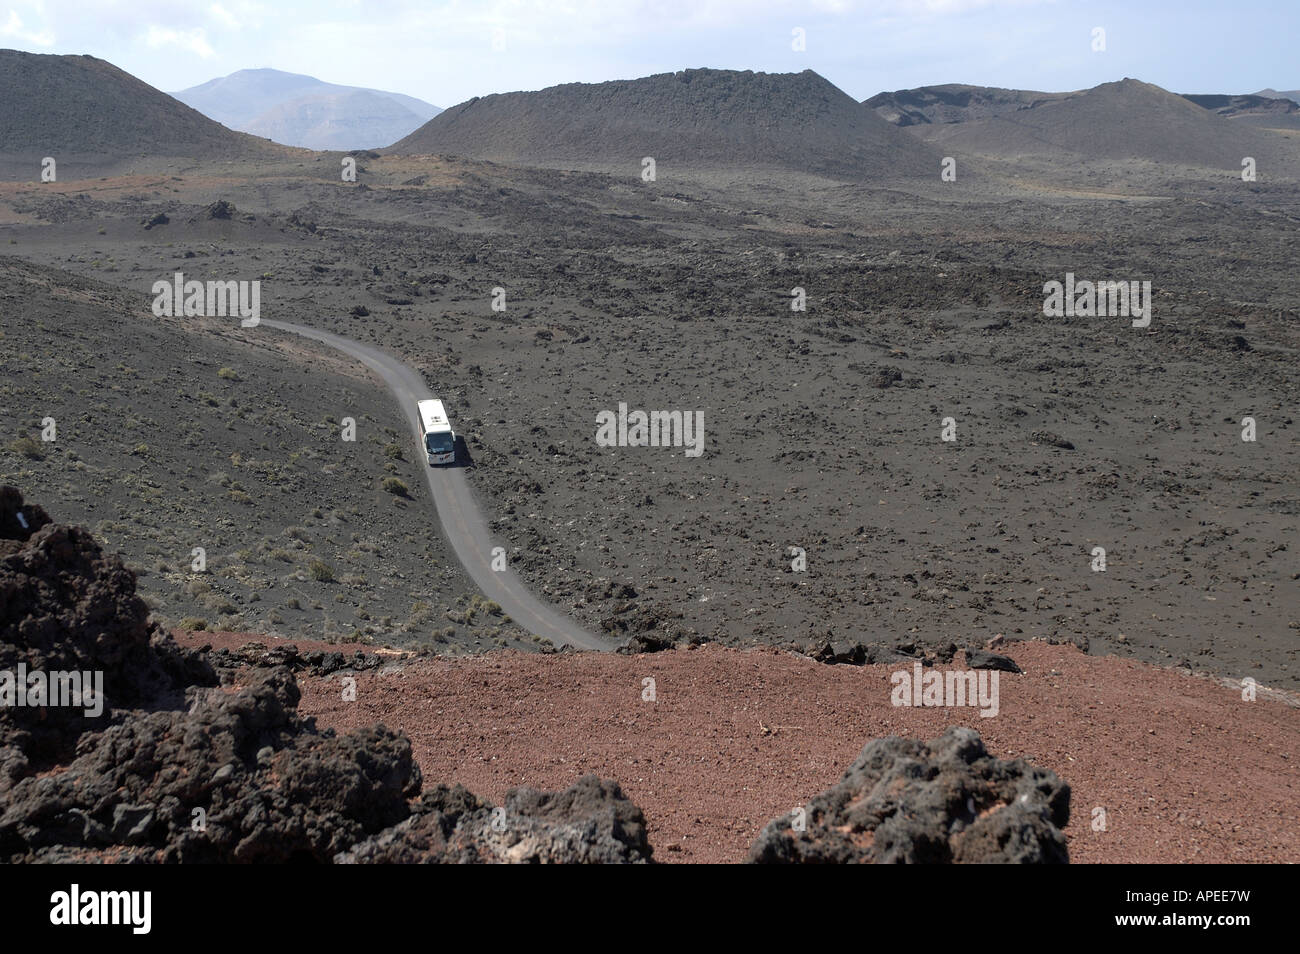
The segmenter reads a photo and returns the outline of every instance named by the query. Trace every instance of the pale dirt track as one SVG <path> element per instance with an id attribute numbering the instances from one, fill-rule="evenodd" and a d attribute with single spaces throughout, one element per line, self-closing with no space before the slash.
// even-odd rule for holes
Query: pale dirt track
<path id="1" fill-rule="evenodd" d="M 492 549 L 502 543 L 493 539 L 469 487 L 463 469 L 452 467 L 426 467 L 427 482 L 445 535 L 461 564 L 484 596 L 496 602 L 515 624 L 559 647 L 567 646 L 596 651 L 613 649 L 611 642 L 580 628 L 572 619 L 533 596 L 510 568 L 502 571 L 492 569 Z M 418 373 L 381 351 L 343 337 L 297 324 L 263 319 L 261 324 L 307 337 L 352 355 L 380 376 L 395 397 L 406 416 L 409 434 L 419 433 L 417 402 L 435 397 Z M 424 460 L 422 447 L 417 460 Z"/>

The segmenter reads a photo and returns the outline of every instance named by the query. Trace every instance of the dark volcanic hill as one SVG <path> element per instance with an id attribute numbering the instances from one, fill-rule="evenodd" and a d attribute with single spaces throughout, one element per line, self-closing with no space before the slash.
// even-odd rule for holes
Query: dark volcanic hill
<path id="1" fill-rule="evenodd" d="M 1068 94 L 1025 94 L 1031 100 L 1015 108 L 1010 101 L 999 101 L 986 110 L 990 115 L 959 122 L 948 121 L 911 127 L 919 137 L 942 146 L 943 150 L 1001 157 L 1071 155 L 1088 159 L 1140 159 L 1166 163 L 1238 170 L 1243 156 L 1265 157 L 1282 162 L 1286 149 L 1282 138 L 1222 117 L 1185 98 L 1153 85 L 1129 78 Z"/>
<path id="2" fill-rule="evenodd" d="M 627 81 L 562 85 L 535 92 L 519 92 L 476 98 L 444 111 L 387 151 L 412 154 L 450 154 L 527 165 L 624 165 L 639 170 L 642 157 L 653 156 L 657 162 L 733 168 L 775 167 L 822 174 L 885 177 L 921 172 L 929 175 L 939 160 L 930 148 L 880 118 L 810 69 L 797 74 L 773 74 L 694 68 Z"/>
<path id="3" fill-rule="evenodd" d="M 264 154 L 279 149 L 254 137 L 236 133 L 103 60 L 89 56 L 33 54 L 14 50 L 0 50 L 0 150 L 10 154 L 126 156 L 130 155 L 220 157 Z"/>
<path id="4" fill-rule="evenodd" d="M 1247 113 L 1256 113 L 1265 112 L 1281 114 L 1300 113 L 1300 104 L 1286 98 L 1255 95 L 1186 94 L 1182 94 L 1184 98 L 1219 115 L 1233 117 Z"/>
<path id="5" fill-rule="evenodd" d="M 880 93 L 864 101 L 864 105 L 872 109 L 884 119 L 899 126 L 951 123 L 996 117 L 1030 107 L 1042 102 L 1059 99 L 1071 94 L 974 86 L 962 84 L 948 84 Z"/>
<path id="6" fill-rule="evenodd" d="M 1043 116 L 1054 118 L 1050 113 L 1030 113 L 1024 112 L 1103 91 L 1103 87 L 1079 92 L 1049 92 L 954 84 L 947 84 L 880 93 L 863 102 L 881 117 L 898 126 L 940 125 L 1003 118 L 1016 122 L 1022 119 L 1032 122 Z M 1182 94 L 1183 98 L 1222 117 L 1239 121 L 1243 124 L 1272 128 L 1300 128 L 1300 105 L 1280 94 L 1270 96 L 1263 93 L 1254 95 L 1216 95 Z M 919 133 L 925 138 L 934 140 L 946 134 L 933 131 Z"/>
<path id="7" fill-rule="evenodd" d="M 1270 128 L 1300 129 L 1300 104 L 1290 98 L 1261 95 L 1239 95 L 1183 94 L 1185 98 L 1219 115 L 1242 123 Z"/>

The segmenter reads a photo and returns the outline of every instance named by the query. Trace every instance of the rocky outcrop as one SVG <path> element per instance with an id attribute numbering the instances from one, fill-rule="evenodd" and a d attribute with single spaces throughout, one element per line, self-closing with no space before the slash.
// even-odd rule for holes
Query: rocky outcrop
<path id="1" fill-rule="evenodd" d="M 210 220 L 228 220 L 232 219 L 237 210 L 233 204 L 226 200 L 219 200 L 205 207 L 204 212 L 205 217 Z"/>
<path id="2" fill-rule="evenodd" d="M 949 642 L 933 650 L 926 650 L 915 642 L 901 641 L 888 644 L 881 642 L 869 642 L 826 635 L 812 640 L 805 644 L 789 647 L 794 651 L 803 653 L 816 661 L 831 665 L 849 665 L 858 666 L 920 661 L 926 666 L 951 663 L 958 649 L 955 643 Z"/>
<path id="3" fill-rule="evenodd" d="M 13 487 L 0 488 L 0 671 L 16 681 L 19 673 L 102 673 L 103 706 L 15 705 L 16 698 L 0 707 L 0 793 L 17 778 L 70 755 L 84 732 L 104 728 L 118 709 L 184 706 L 187 687 L 216 685 L 216 675 L 202 658 L 180 650 L 170 638 L 156 631 L 148 619 L 148 608 L 135 592 L 136 578 L 116 557 L 105 555 L 88 531 L 52 523 L 42 507 L 25 504 Z M 96 707 L 102 710 L 89 717 L 86 712 Z"/>
<path id="4" fill-rule="evenodd" d="M 999 670 L 1019 674 L 1023 672 L 1019 665 L 1010 657 L 980 649 L 973 649 L 969 648 L 965 650 L 966 663 L 969 668 L 974 669 Z"/>
<path id="5" fill-rule="evenodd" d="M 1019 760 L 1003 761 L 989 755 L 976 731 L 955 726 L 930 743 L 894 737 L 869 742 L 839 782 L 804 806 L 802 818 L 794 814 L 769 822 L 751 848 L 751 863 L 1068 863 L 1068 850 L 1061 829 L 1069 820 L 1070 787 L 1054 773 Z"/>
<path id="6" fill-rule="evenodd" d="M 207 652 L 213 665 L 219 672 L 230 673 L 247 667 L 264 668 L 285 667 L 296 673 L 305 672 L 312 676 L 327 676 L 343 670 L 361 672 L 380 668 L 384 658 L 374 653 L 365 653 L 358 649 L 348 656 L 341 652 L 315 650 L 301 651 L 293 644 L 269 646 L 259 641 L 250 641 L 235 649 L 212 649 L 206 645 L 199 651 Z"/>
<path id="7" fill-rule="evenodd" d="M 213 688 L 202 694 L 191 710 L 137 714 L 83 741 L 78 758 L 50 773 L 23 779 L 7 794 L 7 806 L 0 818 L 0 856 L 15 860 L 66 860 L 105 851 L 115 858 L 163 862 L 328 862 L 336 852 L 409 816 L 408 799 L 418 794 L 421 778 L 407 738 L 378 726 L 339 737 L 297 717 L 298 690 L 291 672 L 281 669 L 259 673 L 252 684 L 234 694 Z"/>
<path id="8" fill-rule="evenodd" d="M 378 725 L 340 736 L 297 714 L 300 693 L 292 670 L 366 669 L 380 665 L 376 656 L 309 653 L 250 644 L 218 660 L 226 682 L 220 685 L 208 653 L 186 651 L 155 627 L 135 590 L 135 575 L 82 529 L 54 524 L 41 508 L 25 504 L 15 488 L 0 488 L 0 673 L 74 671 L 100 674 L 104 705 L 93 713 L 83 706 L 4 703 L 0 717 L 0 859 L 12 862 L 114 861 L 173 862 L 423 861 L 456 862 L 645 862 L 651 857 L 642 814 L 614 783 L 587 776 L 563 793 L 512 790 L 500 810 L 462 789 L 439 787 L 418 800 L 423 781 L 408 738 Z"/>
<path id="9" fill-rule="evenodd" d="M 150 622 L 133 573 L 81 528 L 53 524 L 41 508 L 25 504 L 13 487 L 0 490 L 0 674 L 73 672 L 93 674 L 102 687 L 102 706 L 60 704 L 53 697 L 19 706 L 16 696 L 0 708 L 0 857 L 15 860 L 64 860 L 103 857 L 157 861 L 329 861 L 336 852 L 409 816 L 408 800 L 419 793 L 420 777 L 407 738 L 377 727 L 340 738 L 297 716 L 298 688 L 288 667 L 256 669 L 245 688 L 223 690 L 205 655 L 184 650 Z"/>
<path id="10" fill-rule="evenodd" d="M 44 509 L 37 505 L 25 505 L 22 496 L 16 488 L 5 486 L 0 488 L 0 541 L 25 541 L 35 532 L 52 521 Z M 0 549 L 0 553 L 10 552 L 14 547 Z"/>
<path id="11" fill-rule="evenodd" d="M 524 787 L 508 791 L 503 807 L 496 807 L 459 786 L 452 788 L 441 786 L 423 796 L 415 816 L 337 856 L 339 863 L 647 863 L 652 859 L 642 812 L 624 796 L 618 784 L 588 774 L 564 792 L 548 793 Z"/>
<path id="12" fill-rule="evenodd" d="M 675 649 L 679 643 L 673 638 L 662 638 L 651 633 L 645 632 L 632 635 L 615 649 L 616 653 L 623 655 L 634 655 L 655 653 Z"/>

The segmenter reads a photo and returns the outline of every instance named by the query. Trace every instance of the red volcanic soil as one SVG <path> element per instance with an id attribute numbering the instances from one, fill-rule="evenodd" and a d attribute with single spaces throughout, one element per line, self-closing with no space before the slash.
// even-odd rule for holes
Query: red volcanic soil
<path id="1" fill-rule="evenodd" d="M 1066 832 L 1074 862 L 1300 862 L 1300 711 L 1293 696 L 1261 690 L 1257 701 L 1245 702 L 1239 687 L 1129 660 L 1084 655 L 1072 646 L 1026 641 L 1002 647 L 1026 672 L 1000 674 L 1000 712 L 986 719 L 975 709 L 906 708 L 890 705 L 890 675 L 902 665 L 827 666 L 781 651 L 709 647 L 633 657 L 603 654 L 534 655 L 509 651 L 455 659 L 401 657 L 380 671 L 357 674 L 357 702 L 342 702 L 338 677 L 299 676 L 302 712 L 339 731 L 379 722 L 409 734 L 427 784 L 457 782 L 497 802 L 512 785 L 562 789 L 587 772 L 616 780 L 645 813 L 657 861 L 740 862 L 763 825 L 833 784 L 869 739 L 894 734 L 931 739 L 955 723 L 978 729 L 992 755 L 1025 759 L 1056 771 L 1072 786 L 1072 817 Z M 238 645 L 253 637 L 178 633 L 187 645 Z M 643 700 L 643 679 L 654 678 L 655 702 Z M 354 648 L 294 642 L 301 650 Z M 1105 810 L 1105 830 L 1093 830 L 1096 809 Z"/>

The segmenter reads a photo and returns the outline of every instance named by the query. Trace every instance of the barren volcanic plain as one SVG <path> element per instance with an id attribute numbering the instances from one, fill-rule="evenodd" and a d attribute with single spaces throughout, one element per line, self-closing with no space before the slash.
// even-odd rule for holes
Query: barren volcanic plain
<path id="1" fill-rule="evenodd" d="M 964 130 L 892 124 L 815 77 L 691 71 L 605 89 L 554 88 L 545 108 L 597 116 L 608 138 L 581 122 L 538 157 L 496 155 L 520 105 L 499 97 L 452 108 L 388 152 L 320 153 L 263 146 L 241 156 L 134 145 L 109 158 L 81 157 L 42 183 L 39 144 L 0 163 L 0 476 L 63 523 L 84 525 L 135 570 L 155 620 L 165 628 L 233 632 L 246 639 L 363 643 L 440 656 L 552 648 L 481 599 L 439 527 L 406 413 L 365 366 L 313 341 L 233 318 L 155 317 L 155 281 L 260 281 L 260 316 L 329 331 L 382 350 L 413 368 L 445 403 L 464 445 L 461 465 L 492 532 L 525 585 L 586 629 L 636 649 L 709 643 L 764 653 L 707 655 L 703 685 L 725 683 L 728 659 L 746 673 L 785 650 L 826 659 L 857 643 L 887 660 L 993 646 L 1014 658 L 1018 641 L 1040 640 L 1126 661 L 1124 683 L 1172 693 L 1179 678 L 1238 707 L 1243 678 L 1277 691 L 1261 702 L 1292 728 L 1300 676 L 1299 281 L 1295 269 L 1300 199 L 1295 133 L 1233 122 L 1148 85 L 1125 80 L 1092 96 L 1129 96 L 1167 121 L 1207 147 L 1178 159 L 1130 130 L 1020 154 L 981 117 Z M 703 448 L 601 446 L 597 421 L 622 406 L 702 415 Z M 1044 314 L 1045 282 L 1149 281 L 1149 325 L 1121 316 Z M 707 834 L 693 860 L 739 860 L 756 830 L 801 790 L 787 779 L 726 839 Z M 851 719 L 802 794 L 822 790 L 873 732 Z M 699 161 L 668 149 L 644 168 L 686 100 Z M 786 142 L 760 112 L 769 101 L 803 116 L 830 116 L 823 139 L 811 120 Z M 650 827 L 689 845 L 689 821 L 667 803 Z M 1252 860 L 1295 858 L 1255 831 L 1237 853 Z M 1243 181 L 1233 135 L 1259 147 L 1257 180 Z M 1190 858 L 1167 845 L 1092 860 Z M 613 125 L 632 94 L 652 119 Z M 889 688 L 832 676 L 842 697 Z M 1085 104 L 1062 128 L 1101 121 L 1106 109 Z M 574 678 L 609 678 L 594 661 L 573 666 Z M 442 752 L 438 780 L 469 763 Z M 1290 793 L 1294 810 L 1295 732 L 1288 733 Z M 1057 659 L 1034 648 L 1037 680 Z M 807 692 L 808 673 L 773 668 Z M 469 773 L 491 789 L 519 779 Z M 563 783 L 552 763 L 535 783 Z M 615 756 L 591 766 L 610 776 Z"/>

